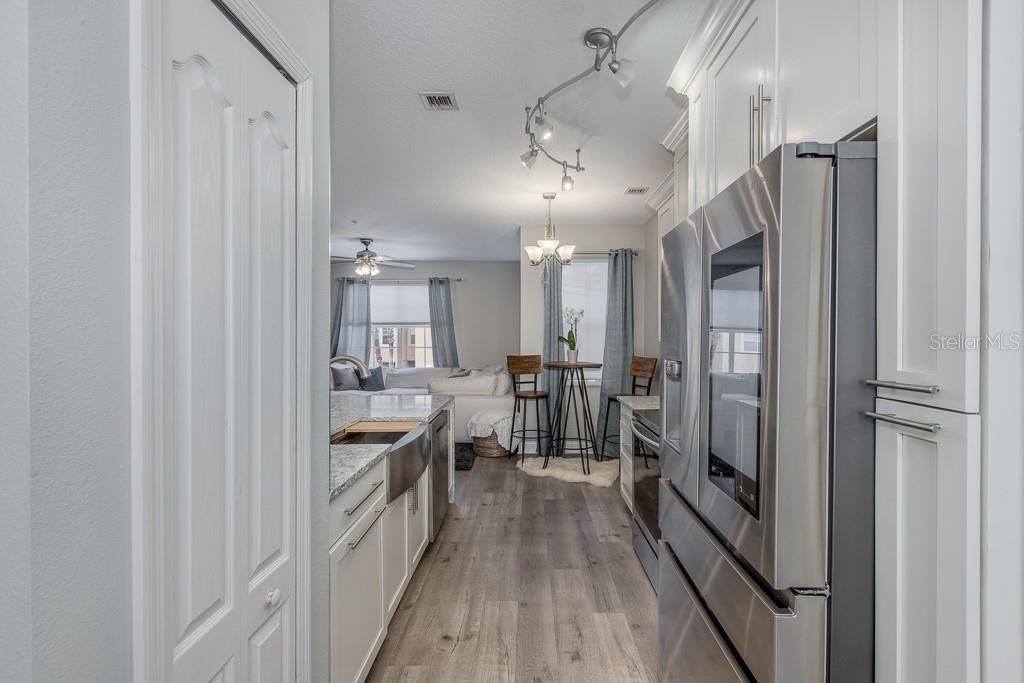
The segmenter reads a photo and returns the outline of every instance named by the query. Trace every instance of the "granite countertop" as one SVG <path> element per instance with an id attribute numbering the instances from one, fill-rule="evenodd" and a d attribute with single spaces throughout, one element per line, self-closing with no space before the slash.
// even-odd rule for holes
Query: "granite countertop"
<path id="1" fill-rule="evenodd" d="M 330 500 L 332 501 L 343 491 L 350 487 L 375 465 L 383 459 L 390 450 L 391 444 L 342 444 L 330 446 Z"/>
<path id="2" fill-rule="evenodd" d="M 620 395 L 618 398 L 620 404 L 632 410 L 637 410 L 660 409 L 660 397 L 656 396 L 636 396 Z"/>
<path id="3" fill-rule="evenodd" d="M 429 422 L 452 403 L 453 397 L 449 395 L 435 394 L 412 395 L 404 394 L 359 395 L 347 395 L 342 392 L 331 392 L 330 403 L 330 430 L 332 438 L 351 425 L 360 421 L 414 421 Z"/>
<path id="4" fill-rule="evenodd" d="M 346 395 L 339 392 L 331 392 L 330 403 L 330 429 L 332 438 L 354 423 L 362 421 L 412 421 L 429 422 L 452 403 L 454 397 L 446 395 Z M 391 444 L 339 444 L 330 446 L 330 488 L 332 501 L 343 491 L 351 486 L 390 452 Z"/>

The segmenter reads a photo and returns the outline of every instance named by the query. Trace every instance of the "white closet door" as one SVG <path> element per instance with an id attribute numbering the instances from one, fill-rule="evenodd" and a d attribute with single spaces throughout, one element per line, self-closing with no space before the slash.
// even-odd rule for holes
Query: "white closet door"
<path id="1" fill-rule="evenodd" d="M 876 412 L 925 425 L 938 424 L 937 432 L 877 420 L 876 435 L 876 680 L 882 683 L 974 683 L 980 679 L 980 417 L 887 400 L 878 399 Z"/>
<path id="2" fill-rule="evenodd" d="M 294 681 L 295 415 L 295 89 L 209 0 L 181 0 L 163 5 L 163 66 L 166 70 L 163 103 L 165 259 L 160 264 L 164 306 L 157 315 L 157 334 L 163 345 L 159 403 L 167 496 L 161 502 L 165 564 L 163 579 L 168 680 L 179 681 Z"/>

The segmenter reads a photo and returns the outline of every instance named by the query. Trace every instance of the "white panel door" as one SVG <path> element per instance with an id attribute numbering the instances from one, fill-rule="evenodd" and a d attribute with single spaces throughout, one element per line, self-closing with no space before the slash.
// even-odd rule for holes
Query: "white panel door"
<path id="1" fill-rule="evenodd" d="M 767 99 L 771 97 L 774 39 L 774 3 L 767 0 L 752 0 L 728 39 L 711 62 L 707 72 L 707 87 L 708 105 L 706 110 L 708 143 L 709 199 L 721 191 L 745 172 L 771 148 L 771 131 L 774 109 Z"/>
<path id="2" fill-rule="evenodd" d="M 840 139 L 877 116 L 877 8 L 879 0 L 786 0 L 778 3 L 779 101 L 777 110 L 786 142 L 797 142 L 809 140 L 832 142 Z"/>
<path id="3" fill-rule="evenodd" d="M 980 330 L 980 309 L 981 0 L 894 0 L 879 3 L 878 235 L 878 356 L 878 379 L 939 388 L 936 394 L 881 389 L 878 395 L 966 412 L 979 411 L 979 352 L 975 347 Z"/>
<path id="4" fill-rule="evenodd" d="M 876 679 L 881 683 L 970 683 L 980 680 L 980 417 L 878 398 L 876 412 L 927 425 L 940 425 L 936 432 L 880 421 L 876 422 Z"/>
<path id="5" fill-rule="evenodd" d="M 161 504 L 166 563 L 163 579 L 168 680 L 183 681 L 294 681 L 295 491 L 295 367 L 295 89 L 208 0 L 183 0 L 163 5 L 164 131 L 164 242 L 169 248 L 161 267 L 165 307 L 156 315 L 164 360 L 159 381 L 167 494 Z"/>

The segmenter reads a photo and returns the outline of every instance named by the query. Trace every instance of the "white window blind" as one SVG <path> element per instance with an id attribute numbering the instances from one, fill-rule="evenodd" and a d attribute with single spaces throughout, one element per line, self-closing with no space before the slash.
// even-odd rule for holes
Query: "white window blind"
<path id="1" fill-rule="evenodd" d="M 579 355 L 581 360 L 602 362 L 605 342 L 607 303 L 607 281 L 608 265 L 606 260 L 588 260 L 574 259 L 572 264 L 562 269 L 562 306 L 584 310 L 584 315 L 577 328 Z M 587 371 L 588 377 L 596 378 L 600 376 L 600 371 Z M 563 333 L 567 332 L 569 328 L 562 317 Z"/>
<path id="2" fill-rule="evenodd" d="M 410 325 L 429 325 L 430 318 L 427 287 L 425 283 L 371 283 L 371 316 L 373 324 Z"/>

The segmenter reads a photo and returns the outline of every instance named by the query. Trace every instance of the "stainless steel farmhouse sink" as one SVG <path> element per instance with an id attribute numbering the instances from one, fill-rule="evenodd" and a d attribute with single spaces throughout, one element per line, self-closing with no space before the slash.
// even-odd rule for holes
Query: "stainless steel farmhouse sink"
<path id="1" fill-rule="evenodd" d="M 333 444 L 393 444 L 386 457 L 388 470 L 386 491 L 388 503 L 394 500 L 417 482 L 429 464 L 430 446 L 429 432 L 426 425 L 420 424 L 408 431 L 349 431 L 334 439 Z"/>

